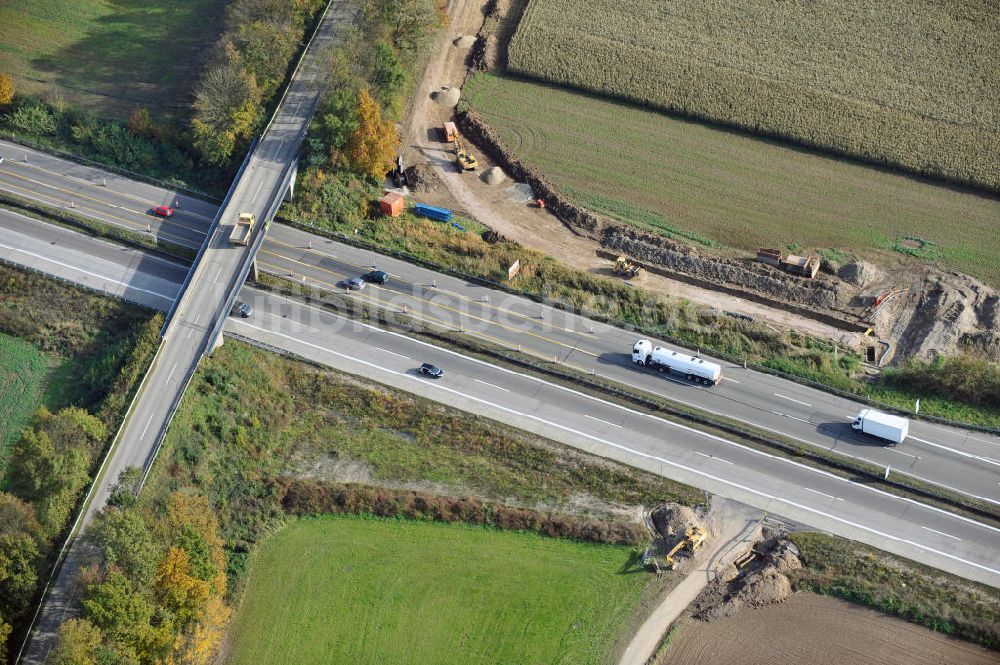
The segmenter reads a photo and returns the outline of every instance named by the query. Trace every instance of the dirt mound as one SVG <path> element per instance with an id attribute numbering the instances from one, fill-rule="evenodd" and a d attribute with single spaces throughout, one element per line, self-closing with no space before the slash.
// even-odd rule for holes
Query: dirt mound
<path id="1" fill-rule="evenodd" d="M 497 166 L 495 166 L 483 172 L 481 179 L 489 185 L 498 185 L 502 183 L 506 180 L 506 176 L 501 168 Z"/>
<path id="2" fill-rule="evenodd" d="M 858 260 L 847 263 L 836 272 L 838 276 L 850 284 L 863 288 L 878 284 L 886 280 L 886 274 L 879 268 L 873 264 Z"/>
<path id="3" fill-rule="evenodd" d="M 787 576 L 772 569 L 767 569 L 744 579 L 741 588 L 721 602 L 713 605 L 695 615 L 697 618 L 707 621 L 712 621 L 732 616 L 741 610 L 748 607 L 761 607 L 782 602 L 792 595 L 791 583 Z"/>
<path id="4" fill-rule="evenodd" d="M 684 533 L 687 528 L 694 526 L 704 527 L 703 520 L 694 510 L 688 507 L 676 504 L 664 504 L 650 511 L 650 518 L 658 535 L 663 538 L 669 538 Z"/>
<path id="5" fill-rule="evenodd" d="M 431 99 L 442 106 L 453 107 L 457 106 L 460 100 L 461 96 L 459 89 L 457 88 L 446 86 L 443 87 L 431 93 Z"/>
<path id="6" fill-rule="evenodd" d="M 407 168 L 405 172 L 407 179 L 408 186 L 413 192 L 422 193 L 435 192 L 444 184 L 439 175 L 434 168 L 427 164 L 417 164 Z"/>
<path id="7" fill-rule="evenodd" d="M 674 273 L 679 273 L 717 285 L 746 290 L 749 295 L 764 296 L 774 302 L 799 305 L 841 315 L 845 319 L 852 318 L 857 312 L 850 306 L 857 290 L 842 282 L 827 278 L 803 279 L 750 259 L 722 257 L 703 255 L 692 247 L 660 236 L 651 234 L 623 225 L 604 223 L 601 233 L 602 245 L 619 253 L 626 254 L 648 265 L 660 266 Z"/>
<path id="8" fill-rule="evenodd" d="M 455 47 L 464 49 L 472 47 L 476 41 L 476 37 L 471 35 L 462 35 L 453 40 L 453 44 Z"/>
<path id="9" fill-rule="evenodd" d="M 961 346 L 972 347 L 991 360 L 1000 362 L 1000 292 L 971 277 L 954 272 L 934 271 L 929 273 L 921 286 L 911 292 L 899 315 L 900 327 L 898 357 L 910 357 L 931 358 L 938 355 L 950 355 Z"/>

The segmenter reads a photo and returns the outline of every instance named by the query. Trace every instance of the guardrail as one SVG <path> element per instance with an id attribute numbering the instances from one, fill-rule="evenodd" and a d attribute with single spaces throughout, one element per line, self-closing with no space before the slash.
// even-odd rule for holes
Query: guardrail
<path id="1" fill-rule="evenodd" d="M 291 178 L 296 171 L 298 160 L 296 159 L 286 165 L 279 187 L 271 193 L 271 199 L 256 233 L 251 249 L 244 261 L 235 281 L 230 283 L 227 291 L 228 295 L 222 309 L 215 318 L 215 322 L 206 347 L 202 352 L 210 352 L 221 334 L 226 321 L 227 314 L 231 309 L 242 285 L 246 280 L 253 264 L 266 236 L 267 229 L 281 205 L 285 193 L 290 183 Z"/>
<path id="2" fill-rule="evenodd" d="M 220 201 L 218 196 L 180 184 L 167 181 L 149 176 L 114 165 L 96 161 L 54 146 L 40 143 L 6 130 L 0 130 L 0 138 L 32 149 L 76 162 L 83 165 L 101 169 L 121 176 L 175 192 L 179 192 L 189 196 L 214 201 Z"/>
<path id="3" fill-rule="evenodd" d="M 205 238 L 185 278 L 171 307 L 168 311 L 163 325 L 160 332 L 161 336 L 165 335 L 177 306 L 185 293 L 195 272 L 199 268 L 201 258 L 208 247 L 221 221 L 221 217 L 234 193 L 257 145 L 256 138 L 252 143 L 223 201 L 218 208 L 212 223 L 206 233 Z"/>

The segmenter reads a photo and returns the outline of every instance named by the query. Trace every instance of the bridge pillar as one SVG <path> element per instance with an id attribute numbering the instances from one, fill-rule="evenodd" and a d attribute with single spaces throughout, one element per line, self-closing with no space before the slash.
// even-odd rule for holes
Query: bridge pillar
<path id="1" fill-rule="evenodd" d="M 252 262 L 250 271 L 249 276 L 250 281 L 256 282 L 259 281 L 258 266 L 257 261 L 255 256 Z"/>
<path id="2" fill-rule="evenodd" d="M 293 198 L 295 184 L 297 177 L 298 160 L 296 157 L 291 166 L 291 175 L 288 186 L 285 192 L 283 201 L 287 202 L 292 202 Z"/>

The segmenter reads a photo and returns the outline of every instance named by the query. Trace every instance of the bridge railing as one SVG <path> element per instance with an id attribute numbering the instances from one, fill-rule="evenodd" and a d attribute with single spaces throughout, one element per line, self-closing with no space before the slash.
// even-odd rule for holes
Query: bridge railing
<path id="1" fill-rule="evenodd" d="M 166 315 L 164 323 L 160 331 L 160 337 L 165 335 L 177 306 L 185 294 L 187 289 L 204 253 L 209 246 L 213 236 L 220 223 L 223 214 L 230 201 L 257 146 L 256 138 L 252 143 L 224 199 L 218 208 L 212 223 L 208 229 L 202 244 L 173 302 Z"/>

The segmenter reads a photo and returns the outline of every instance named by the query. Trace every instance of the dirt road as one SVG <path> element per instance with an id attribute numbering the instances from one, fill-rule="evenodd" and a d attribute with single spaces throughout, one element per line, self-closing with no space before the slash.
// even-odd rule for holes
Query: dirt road
<path id="1" fill-rule="evenodd" d="M 639 629 L 624 652 L 618 665 L 644 665 L 653 654 L 668 628 L 701 592 L 714 576 L 713 571 L 720 560 L 728 555 L 740 542 L 750 538 L 757 528 L 759 512 L 741 504 L 715 497 L 708 517 L 711 545 L 701 551 L 689 565 L 689 573 L 663 600 Z"/>
<path id="2" fill-rule="evenodd" d="M 406 123 L 402 129 L 404 162 L 408 165 L 424 163 L 431 165 L 442 179 L 447 191 L 423 194 L 419 197 L 422 202 L 458 209 L 521 245 L 544 252 L 570 266 L 598 274 L 610 274 L 610 262 L 597 256 L 598 242 L 576 235 L 549 212 L 527 205 L 523 193 L 512 191 L 510 179 L 499 185 L 488 185 L 481 177 L 483 171 L 494 165 L 475 150 L 480 166 L 476 173 L 460 173 L 453 162 L 449 144 L 441 141 L 440 126 L 452 117 L 454 108 L 437 103 L 430 96 L 443 87 L 459 88 L 466 80 L 469 49 L 456 46 L 454 42 L 460 36 L 477 34 L 483 22 L 485 1 L 479 0 L 451 0 L 449 7 L 450 24 L 441 36 L 416 91 Z M 857 348 L 859 341 L 858 336 L 820 322 L 723 293 L 697 287 L 656 275 L 645 274 L 637 285 L 647 290 L 686 299 L 722 310 L 742 313 L 786 327 L 830 339 L 850 348 Z"/>

